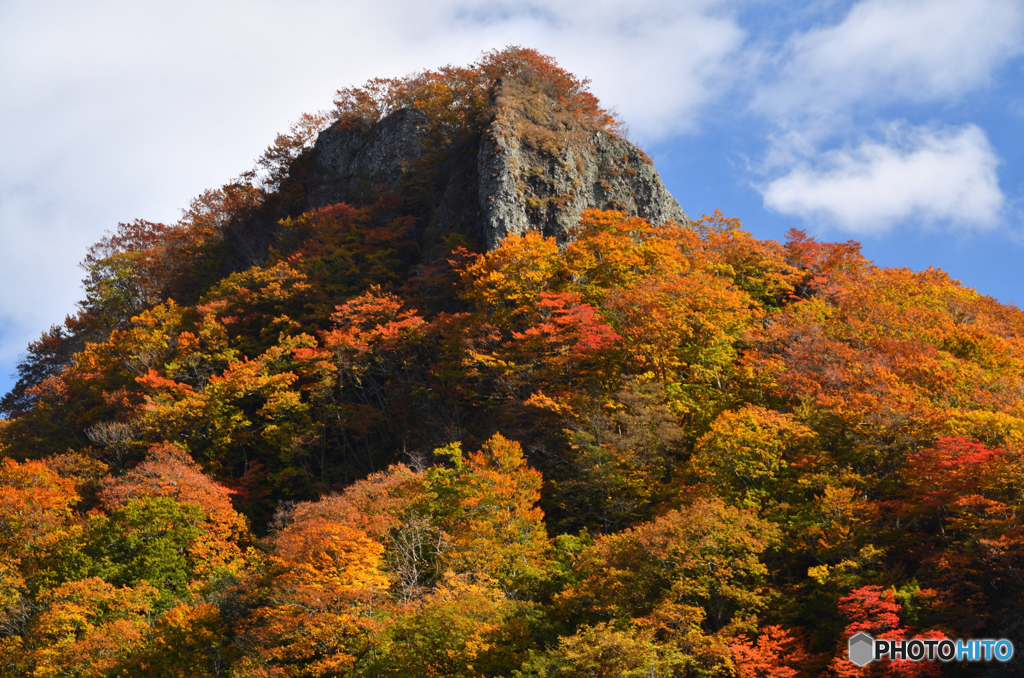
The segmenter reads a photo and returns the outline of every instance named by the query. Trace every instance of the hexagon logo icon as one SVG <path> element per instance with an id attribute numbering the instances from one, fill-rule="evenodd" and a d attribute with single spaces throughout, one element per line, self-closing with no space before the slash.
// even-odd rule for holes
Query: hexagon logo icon
<path id="1" fill-rule="evenodd" d="M 860 632 L 848 639 L 848 656 L 850 661 L 854 664 L 860 667 L 866 666 L 874 660 L 874 641 L 873 637 L 864 632 Z"/>

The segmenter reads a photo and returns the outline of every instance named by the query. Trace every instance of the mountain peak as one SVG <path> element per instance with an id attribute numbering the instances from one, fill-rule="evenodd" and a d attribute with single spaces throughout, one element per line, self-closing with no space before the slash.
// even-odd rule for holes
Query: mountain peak
<path id="1" fill-rule="evenodd" d="M 586 89 L 586 84 L 558 68 L 554 61 L 531 50 L 514 47 L 487 54 L 481 61 L 467 68 L 450 67 L 400 80 L 373 80 L 364 87 L 340 91 L 336 123 L 320 134 L 313 149 L 315 176 L 307 205 L 312 208 L 340 202 L 358 203 L 372 201 L 383 192 L 395 192 L 419 210 L 426 241 L 455 231 L 492 250 L 506 235 L 537 231 L 563 242 L 570 238 L 582 212 L 587 208 L 616 209 L 661 224 L 671 220 L 681 223 L 690 221 L 666 188 L 646 153 L 617 134 L 617 123 Z"/>

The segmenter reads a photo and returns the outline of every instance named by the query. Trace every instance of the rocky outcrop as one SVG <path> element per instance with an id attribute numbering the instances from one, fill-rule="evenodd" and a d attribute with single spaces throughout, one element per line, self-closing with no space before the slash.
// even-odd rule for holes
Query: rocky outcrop
<path id="1" fill-rule="evenodd" d="M 643 151 L 614 133 L 603 130 L 587 130 L 559 124 L 555 115 L 548 120 L 534 121 L 529 111 L 515 105 L 516 98 L 503 93 L 496 98 L 494 120 L 481 143 L 478 160 L 480 210 L 487 247 L 492 248 L 506 236 L 536 229 L 561 241 L 571 237 L 583 210 L 590 208 L 615 209 L 643 217 L 659 225 L 671 220 L 685 224 L 688 219 L 677 202 L 666 189 L 651 161 Z"/>
<path id="2" fill-rule="evenodd" d="M 458 155 L 447 167 L 439 185 L 432 186 L 433 204 L 423 205 L 422 196 L 417 196 L 424 218 L 423 232 L 441 236 L 449 232 L 462 233 L 491 250 L 506 236 L 534 230 L 563 242 L 571 238 L 582 212 L 587 208 L 614 209 L 641 216 L 659 225 L 671 220 L 685 224 L 689 219 L 665 187 L 649 158 L 637 147 L 611 131 L 579 124 L 541 93 L 513 81 L 502 84 L 492 98 L 490 122 L 480 133 L 477 152 Z M 312 155 L 319 170 L 309 194 L 310 208 L 337 202 L 367 203 L 384 189 L 409 195 L 418 172 L 435 172 L 424 152 L 428 121 L 418 111 L 400 110 L 371 125 L 327 129 L 318 139 Z"/>
<path id="3" fill-rule="evenodd" d="M 414 110 L 399 110 L 374 124 L 348 127 L 332 126 L 323 131 L 318 137 L 313 150 L 317 173 L 310 190 L 309 202 L 316 207 L 344 201 L 360 203 L 372 201 L 376 193 L 385 188 L 397 190 L 402 186 L 405 173 L 421 157 L 425 118 L 423 114 Z"/>

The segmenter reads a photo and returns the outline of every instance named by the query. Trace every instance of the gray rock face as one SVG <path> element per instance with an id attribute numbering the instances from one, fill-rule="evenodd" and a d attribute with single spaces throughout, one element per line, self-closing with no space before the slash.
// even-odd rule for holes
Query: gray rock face
<path id="1" fill-rule="evenodd" d="M 492 249 L 508 234 L 521 235 L 530 230 L 537 230 L 562 242 L 571 237 L 584 210 L 592 208 L 617 210 L 645 218 L 658 226 L 672 219 L 678 223 L 688 223 L 689 219 L 665 187 L 651 161 L 640 149 L 615 134 L 597 131 L 580 138 L 578 133 L 538 149 L 525 144 L 513 118 L 512 124 L 495 121 L 481 144 L 478 161 L 480 211 L 487 248 Z"/>
<path id="2" fill-rule="evenodd" d="M 508 234 L 521 235 L 533 229 L 564 243 L 573 236 L 581 213 L 588 208 L 615 209 L 646 218 L 658 226 L 670 220 L 688 224 L 689 219 L 666 189 L 650 159 L 640 149 L 612 132 L 575 126 L 564 117 L 536 115 L 537 96 L 530 100 L 532 108 L 516 105 L 516 91 L 497 95 L 492 106 L 492 122 L 482 132 L 477 155 L 453 164 L 432 207 L 425 214 L 424 232 L 436 237 L 454 231 L 478 240 L 490 251 Z M 369 126 L 325 130 L 314 145 L 313 156 L 320 169 L 307 198 L 311 208 L 338 202 L 367 203 L 385 189 L 403 194 L 414 172 L 423 171 L 422 149 L 427 122 L 421 113 L 402 109 Z"/>
<path id="3" fill-rule="evenodd" d="M 364 202 L 372 199 L 373 192 L 381 187 L 400 188 L 405 173 L 413 162 L 420 157 L 424 118 L 420 112 L 413 110 L 403 110 L 395 112 L 373 125 L 345 128 L 329 127 L 318 136 L 313 151 L 313 157 L 320 169 L 308 201 L 315 207 L 340 202 Z"/>

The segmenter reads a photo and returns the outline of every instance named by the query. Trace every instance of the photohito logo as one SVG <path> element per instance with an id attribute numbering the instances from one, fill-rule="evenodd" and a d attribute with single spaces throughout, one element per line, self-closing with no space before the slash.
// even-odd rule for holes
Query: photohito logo
<path id="1" fill-rule="evenodd" d="M 1015 646 L 1007 639 L 978 639 L 962 640 L 917 638 L 901 640 L 876 639 L 866 633 L 862 632 L 848 638 L 848 657 L 851 662 L 860 667 L 885 658 L 915 661 L 994 661 L 1006 662 L 1013 658 Z"/>

